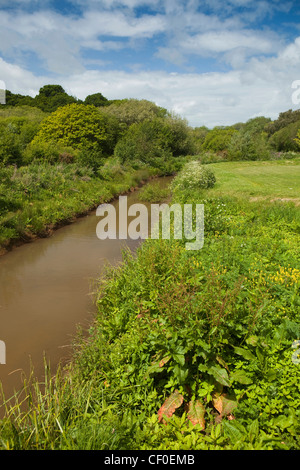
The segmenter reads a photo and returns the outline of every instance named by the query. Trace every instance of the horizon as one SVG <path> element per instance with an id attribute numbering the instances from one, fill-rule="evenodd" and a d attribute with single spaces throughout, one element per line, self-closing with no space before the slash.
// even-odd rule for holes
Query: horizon
<path id="1" fill-rule="evenodd" d="M 49 84 L 60 84 L 68 94 L 82 100 L 88 95 L 100 92 L 108 99 L 147 99 L 187 120 L 191 127 L 205 127 L 228 126 L 262 116 L 275 120 L 281 112 L 298 109 L 297 102 L 293 101 L 293 83 L 300 79 L 299 63 L 300 55 L 300 7 L 295 0 L 283 4 L 278 0 L 258 0 L 254 5 L 248 0 L 179 1 L 161 0 L 78 0 L 63 1 L 49 0 L 42 2 L 34 0 L 0 0 L 0 79 L 11 92 L 35 97 L 42 86 Z"/>

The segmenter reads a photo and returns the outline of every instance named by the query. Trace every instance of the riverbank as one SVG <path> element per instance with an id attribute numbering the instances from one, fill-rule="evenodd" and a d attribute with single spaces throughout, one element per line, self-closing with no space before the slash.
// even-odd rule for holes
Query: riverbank
<path id="1" fill-rule="evenodd" d="M 50 237 L 36 239 L 34 243 L 28 243 L 13 250 L 0 260 L 0 290 L 2 326 L 1 331 L 1 339 L 5 341 L 7 353 L 7 363 L 0 366 L 0 377 L 6 396 L 10 397 L 14 390 L 22 389 L 23 381 L 22 377 L 30 375 L 31 364 L 38 380 L 42 380 L 44 370 L 43 355 L 51 364 L 51 370 L 55 373 L 56 364 L 69 362 L 72 351 L 72 341 L 79 328 L 86 331 L 95 314 L 96 309 L 93 300 L 93 280 L 102 274 L 107 264 L 116 265 L 122 260 L 122 250 L 126 247 L 134 252 L 142 240 L 99 240 L 96 234 L 99 219 L 95 210 L 82 217 L 78 218 L 71 224 L 58 228 Z M 161 187 L 166 192 L 172 177 L 152 178 L 143 188 L 145 189 Z M 139 201 L 142 189 L 131 189 L 126 198 L 128 208 Z M 119 219 L 119 202 L 117 198 L 111 202 Z M 149 223 L 148 217 L 143 216 L 144 223 Z"/>
<path id="2" fill-rule="evenodd" d="M 205 243 L 201 250 L 193 252 L 185 250 L 185 240 L 148 240 L 137 250 L 137 257 L 125 251 L 122 265 L 108 270 L 98 283 L 97 313 L 89 331 L 88 338 L 77 339 L 72 362 L 67 370 L 58 372 L 54 378 L 47 369 L 44 394 L 37 383 L 27 390 L 30 401 L 28 412 L 21 414 L 17 405 L 1 423 L 1 448 L 44 449 L 188 450 L 223 449 L 253 450 L 264 449 L 299 450 L 299 362 L 295 355 L 296 342 L 300 337 L 299 308 L 300 304 L 299 239 L 300 209 L 291 204 L 283 205 L 266 201 L 250 201 L 243 197 L 220 194 L 222 182 L 214 188 L 204 191 L 179 191 L 176 195 L 176 203 L 203 203 L 205 207 Z M 237 187 L 241 190 L 243 182 L 239 169 L 235 175 Z"/>
<path id="3" fill-rule="evenodd" d="M 183 163 L 181 159 L 176 159 L 169 168 L 168 173 L 154 167 L 143 165 L 133 167 L 127 164 L 122 166 L 116 158 L 110 158 L 96 175 L 90 168 L 79 166 L 75 164 L 63 164 L 51 165 L 46 163 L 40 164 L 32 164 L 18 169 L 11 167 L 1 169 L 0 202 L 1 209 L 0 222 L 0 256 L 25 243 L 31 242 L 39 238 L 48 237 L 57 229 L 68 224 L 92 211 L 101 203 L 110 202 L 119 195 L 131 192 L 153 178 L 165 175 L 177 171 Z"/>

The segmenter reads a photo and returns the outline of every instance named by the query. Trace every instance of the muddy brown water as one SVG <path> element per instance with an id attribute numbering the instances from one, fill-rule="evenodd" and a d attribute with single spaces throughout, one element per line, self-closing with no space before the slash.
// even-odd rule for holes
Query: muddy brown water
<path id="1" fill-rule="evenodd" d="M 92 281 L 102 275 L 104 267 L 108 264 L 117 265 L 122 259 L 122 250 L 125 246 L 134 251 L 142 240 L 125 240 L 113 239 L 99 240 L 96 234 L 96 227 L 100 219 L 94 211 L 84 217 L 80 218 L 73 223 L 55 231 L 51 237 L 37 240 L 14 249 L 0 258 L 0 340 L 4 341 L 6 348 L 6 364 L 0 364 L 0 379 L 6 398 L 22 388 L 24 375 L 28 377 L 33 366 L 35 378 L 42 378 L 44 370 L 44 357 L 50 364 L 54 370 L 60 362 L 64 363 L 70 358 L 72 341 L 79 325 L 85 330 L 92 320 L 95 312 L 92 291 Z M 128 206 L 139 202 L 139 190 L 127 195 Z M 151 184 L 159 182 L 161 187 L 165 187 L 170 183 L 171 177 L 156 179 Z M 118 198 L 112 203 L 115 207 L 118 219 Z M 145 203 L 149 209 L 150 204 Z"/>

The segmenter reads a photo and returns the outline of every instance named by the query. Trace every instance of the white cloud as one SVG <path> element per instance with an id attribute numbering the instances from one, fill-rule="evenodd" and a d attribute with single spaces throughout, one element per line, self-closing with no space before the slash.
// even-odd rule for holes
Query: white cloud
<path id="1" fill-rule="evenodd" d="M 136 70 L 132 73 L 116 70 L 106 71 L 90 70 L 79 73 L 72 73 L 58 80 L 54 80 L 50 77 L 36 77 L 30 72 L 0 59 L 0 78 L 6 83 L 6 88 L 13 92 L 35 96 L 42 85 L 53 83 L 60 83 L 68 93 L 83 99 L 89 94 L 100 92 L 109 99 L 132 98 L 147 99 L 179 114 L 188 120 L 192 126 L 206 125 L 212 127 L 219 125 L 229 125 L 240 121 L 244 122 L 253 117 L 261 115 L 275 119 L 280 112 L 294 107 L 292 101 L 292 82 L 300 77 L 297 65 L 289 66 L 290 57 L 289 47 L 276 58 L 272 58 L 267 61 L 256 59 L 251 60 L 243 70 L 220 73 L 215 72 L 199 74 L 193 73 L 167 73 L 163 71 L 156 71 L 148 72 Z M 295 44 L 300 43 L 298 39 Z"/>
<path id="2" fill-rule="evenodd" d="M 247 15 L 256 15 L 254 4 L 248 0 L 223 0 L 222 16 L 216 14 L 206 15 L 198 11 L 199 1 L 189 0 L 184 3 L 178 0 L 151 1 L 147 0 L 90 0 L 86 2 L 75 0 L 84 7 L 81 16 L 63 15 L 50 10 L 30 13 L 19 10 L 0 11 L 0 49 L 5 57 L 14 57 L 14 61 L 0 59 L 0 79 L 6 83 L 6 88 L 15 93 L 35 95 L 41 86 L 51 83 L 60 83 L 69 94 L 84 98 L 89 94 L 100 92 L 109 99 L 130 97 L 150 100 L 185 117 L 194 126 L 206 125 L 210 127 L 245 121 L 259 114 L 274 118 L 282 111 L 293 107 L 291 85 L 293 81 L 299 79 L 300 37 L 287 46 L 275 32 L 257 30 L 244 21 Z M 169 73 L 162 71 L 144 72 L 133 53 L 132 62 L 135 66 L 132 72 L 113 70 L 86 70 L 86 66 L 108 66 L 107 55 L 104 62 L 96 52 L 117 51 L 154 37 L 159 34 L 164 34 L 164 43 L 155 44 L 158 57 L 181 65 L 188 57 L 215 57 L 230 64 L 234 70 L 222 73 Z M 24 58 L 28 53 L 42 63 L 47 71 L 41 78 L 26 69 Z M 134 8 L 145 4 L 159 7 L 159 13 L 136 16 Z M 261 14 L 267 14 L 270 3 L 260 0 L 255 3 Z M 228 16 L 234 6 L 244 7 L 244 15 Z M 210 0 L 209 7 L 217 12 L 220 0 Z M 83 49 L 94 51 L 94 56 L 82 55 Z M 273 5 L 280 8 L 280 2 L 276 1 Z"/>
<path id="3" fill-rule="evenodd" d="M 47 83 L 48 83 L 49 77 L 37 77 L 32 73 L 24 69 L 19 66 L 11 64 L 5 61 L 0 57 L 0 78 L 4 81 L 7 90 L 25 95 L 35 96 L 40 87 Z"/>
<path id="4" fill-rule="evenodd" d="M 195 52 L 200 54 L 205 52 L 205 54 L 212 53 L 222 53 L 238 48 L 246 48 L 253 52 L 269 53 L 274 51 L 274 42 L 263 37 L 256 32 L 250 31 L 214 31 L 203 34 L 201 34 L 191 37 L 181 46 L 187 51 Z"/>
<path id="5" fill-rule="evenodd" d="M 114 12 L 100 12 L 90 11 L 85 13 L 83 17 L 79 19 L 69 19 L 63 30 L 67 30 L 70 34 L 74 33 L 80 37 L 87 37 L 105 35 L 109 35 L 119 37 L 152 37 L 154 34 L 165 31 L 165 25 L 163 17 L 159 15 L 144 15 L 138 18 L 126 15 L 120 11 Z"/>
<path id="6" fill-rule="evenodd" d="M 138 18 L 130 15 L 126 15 L 122 12 L 106 12 L 88 11 L 84 13 L 82 17 L 65 16 L 51 11 L 29 13 L 0 11 L 0 51 L 7 56 L 13 55 L 16 60 L 21 60 L 23 55 L 29 52 L 37 56 L 49 71 L 58 74 L 68 74 L 71 69 L 74 73 L 83 71 L 83 61 L 81 54 L 82 48 L 98 51 L 120 50 L 130 44 L 126 40 L 149 38 L 156 34 L 165 30 L 164 18 L 160 16 L 144 15 Z M 115 39 L 102 41 L 101 36 L 113 37 Z M 115 40 L 116 36 L 120 41 Z"/>

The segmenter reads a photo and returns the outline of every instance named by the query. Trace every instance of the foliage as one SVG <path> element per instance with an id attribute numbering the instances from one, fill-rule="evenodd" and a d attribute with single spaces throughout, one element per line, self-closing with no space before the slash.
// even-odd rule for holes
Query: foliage
<path id="1" fill-rule="evenodd" d="M 179 194 L 188 194 L 192 193 L 196 190 L 206 189 L 213 187 L 216 181 L 215 176 L 213 172 L 209 167 L 201 165 L 198 161 L 192 161 L 187 163 L 172 182 L 171 187 L 173 193 L 175 197 Z"/>
<path id="2" fill-rule="evenodd" d="M 87 96 L 84 101 L 84 104 L 91 105 L 93 105 L 97 107 L 100 107 L 109 105 L 109 103 L 108 99 L 103 96 L 99 91 L 98 93 L 92 94 Z"/>
<path id="3" fill-rule="evenodd" d="M 276 150 L 280 152 L 283 151 L 285 152 L 290 151 L 299 151 L 299 146 L 297 143 L 297 135 L 299 131 L 300 127 L 300 119 L 298 121 L 291 123 L 272 134 L 269 140 L 271 146 Z"/>
<path id="4" fill-rule="evenodd" d="M 42 123 L 39 131 L 32 142 L 33 145 L 52 141 L 66 147 L 72 147 L 76 150 L 95 151 L 106 156 L 112 154 L 118 131 L 118 126 L 115 119 L 109 117 L 99 111 L 93 106 L 74 103 L 60 108 L 45 119 Z"/>
<path id="5" fill-rule="evenodd" d="M 23 96 L 19 94 L 14 94 L 8 90 L 6 92 L 6 105 L 13 106 L 29 106 L 36 107 L 47 113 L 55 111 L 58 107 L 63 106 L 69 104 L 78 102 L 77 99 L 67 94 L 63 88 L 59 85 L 45 85 L 39 89 L 39 94 L 34 97 L 28 96 Z"/>
<path id="6" fill-rule="evenodd" d="M 167 118 L 157 118 L 150 120 L 145 120 L 139 123 L 132 124 L 122 139 L 120 139 L 115 148 L 115 155 L 119 157 L 123 162 L 129 160 L 136 160 L 153 165 L 161 166 L 161 162 L 168 160 L 173 156 L 188 155 L 190 152 L 192 144 L 190 137 L 189 129 L 186 122 L 176 117 L 169 117 Z"/>
<path id="7" fill-rule="evenodd" d="M 151 183 L 145 186 L 140 190 L 139 195 L 139 200 L 147 202 L 156 203 L 160 202 L 165 199 L 169 196 L 169 189 L 167 188 L 161 188 L 160 184 L 158 183 L 155 184 Z"/>
<path id="8" fill-rule="evenodd" d="M 20 165 L 23 161 L 23 154 L 28 144 L 34 137 L 38 131 L 40 123 L 45 116 L 46 115 L 36 108 L 31 108 L 27 106 L 16 108 L 8 107 L 0 110 L 0 162 L 7 164 L 13 164 Z"/>
<path id="9" fill-rule="evenodd" d="M 241 160 L 265 160 L 269 158 L 269 151 L 266 139 L 264 134 L 254 135 L 248 131 L 243 131 L 240 132 L 233 135 L 228 148 L 228 159 L 240 161 Z"/>
<path id="10" fill-rule="evenodd" d="M 105 110 L 106 113 L 118 119 L 119 122 L 127 128 L 133 124 L 142 122 L 146 120 L 151 120 L 157 117 L 164 118 L 167 114 L 166 110 L 147 100 L 129 99 L 125 99 L 113 103 L 108 106 Z"/>
<path id="11" fill-rule="evenodd" d="M 271 135 L 283 128 L 290 125 L 292 123 L 294 123 L 300 120 L 300 110 L 295 110 L 294 112 L 291 108 L 290 110 L 283 112 L 280 113 L 278 119 L 274 120 L 276 121 L 271 122 L 265 126 L 265 131 L 269 134 L 267 135 Z"/>
<path id="12" fill-rule="evenodd" d="M 298 147 L 300 146 L 300 127 L 297 132 L 296 138 L 294 140 Z M 300 126 L 300 121 L 299 124 Z"/>
<path id="13" fill-rule="evenodd" d="M 206 134 L 204 141 L 202 145 L 202 149 L 208 151 L 210 150 L 215 152 L 226 151 L 230 143 L 232 135 L 237 132 L 235 129 L 229 127 L 227 128 L 222 128 L 216 127 Z"/>
<path id="14" fill-rule="evenodd" d="M 202 146 L 204 142 L 205 138 L 210 131 L 209 130 L 206 126 L 203 126 L 199 127 L 195 127 L 192 131 L 195 148 L 195 153 L 197 154 L 201 152 L 202 150 Z"/>
<path id="15" fill-rule="evenodd" d="M 44 111 L 50 113 L 56 111 L 60 107 L 68 105 L 68 104 L 77 103 L 77 99 L 67 94 L 63 88 L 59 85 L 46 85 L 39 89 L 39 93 L 34 99 L 35 105 Z"/>
<path id="16" fill-rule="evenodd" d="M 242 125 L 240 129 L 244 132 L 249 132 L 252 134 L 260 134 L 265 131 L 266 127 L 270 124 L 271 124 L 271 119 L 263 116 L 260 116 L 255 118 L 249 119 L 246 123 Z"/>

